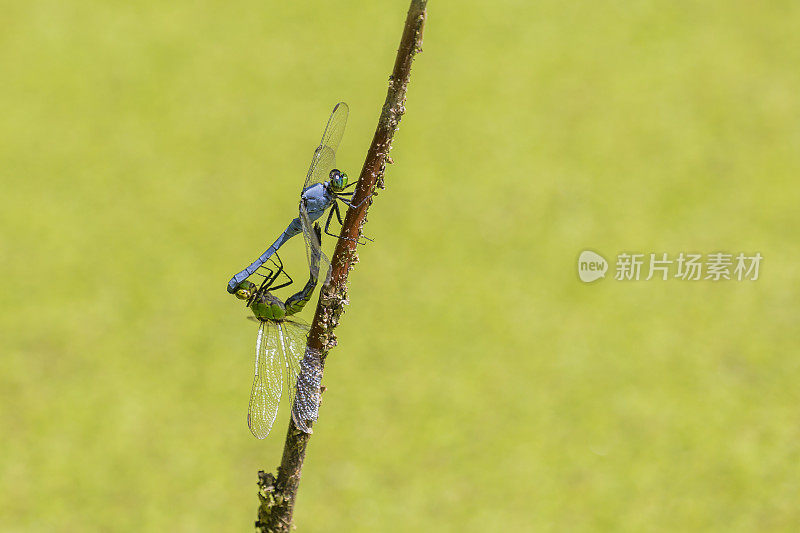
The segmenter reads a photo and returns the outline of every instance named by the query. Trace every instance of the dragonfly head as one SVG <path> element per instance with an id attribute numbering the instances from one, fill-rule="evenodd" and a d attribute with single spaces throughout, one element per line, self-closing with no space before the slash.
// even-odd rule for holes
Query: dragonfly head
<path id="1" fill-rule="evenodd" d="M 255 293 L 257 289 L 255 284 L 249 281 L 245 280 L 240 283 L 236 290 L 235 295 L 238 299 L 247 300 L 251 298 Z"/>
<path id="2" fill-rule="evenodd" d="M 347 181 L 348 179 L 346 173 L 342 172 L 337 169 L 332 169 L 329 175 L 331 188 L 336 192 L 343 190 L 347 185 Z"/>

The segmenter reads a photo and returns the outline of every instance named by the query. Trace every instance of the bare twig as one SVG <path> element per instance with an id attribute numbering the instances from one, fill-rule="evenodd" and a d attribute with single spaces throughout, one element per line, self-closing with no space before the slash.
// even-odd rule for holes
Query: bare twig
<path id="1" fill-rule="evenodd" d="M 337 245 L 332 260 L 331 283 L 322 288 L 308 339 L 308 348 L 319 353 L 323 366 L 328 353 L 336 344 L 334 330 L 348 301 L 346 284 L 349 272 L 357 261 L 355 241 L 360 237 L 371 200 L 363 201 L 374 194 L 376 186 L 382 188 L 385 165 L 392 162 L 389 156 L 394 135 L 405 110 L 404 106 L 412 62 L 416 54 L 421 51 L 423 26 L 425 21 L 427 0 L 411 0 L 411 2 L 383 108 L 361 172 L 353 202 L 358 208 L 348 210 L 342 229 Z M 259 473 L 260 501 L 256 530 L 264 532 L 286 532 L 290 530 L 303 461 L 310 435 L 298 430 L 291 418 L 277 478 L 271 474 Z"/>

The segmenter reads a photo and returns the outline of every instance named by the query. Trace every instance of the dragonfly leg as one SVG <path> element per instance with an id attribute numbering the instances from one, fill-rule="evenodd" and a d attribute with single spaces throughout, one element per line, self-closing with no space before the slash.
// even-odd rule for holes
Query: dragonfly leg
<path id="1" fill-rule="evenodd" d="M 337 199 L 341 201 L 353 209 L 357 209 L 359 207 L 367 200 L 372 196 L 368 196 L 362 200 L 362 201 L 355 205 L 351 204 L 346 200 L 337 196 Z M 374 240 L 364 235 L 360 235 L 365 239 L 370 242 L 374 242 Z M 362 245 L 366 244 L 366 242 L 357 242 Z M 349 194 L 354 194 L 353 192 Z"/>
<path id="2" fill-rule="evenodd" d="M 325 227 L 325 233 L 328 235 L 347 240 L 363 245 L 367 242 L 362 242 L 358 240 L 331 233 L 328 230 L 332 217 L 335 211 L 337 219 L 340 225 L 343 225 L 343 221 L 341 215 L 337 202 L 334 202 L 328 215 Z M 369 241 L 373 241 L 373 239 L 367 237 L 362 235 L 362 236 Z"/>
<path id="3" fill-rule="evenodd" d="M 275 271 L 270 270 L 270 275 L 266 277 L 262 283 L 260 288 L 268 289 L 279 275 L 282 269 L 280 268 Z"/>
<path id="4" fill-rule="evenodd" d="M 343 219 L 342 219 L 340 211 L 337 204 L 335 203 L 334 203 L 331 210 L 332 215 L 335 211 L 336 217 L 340 225 L 343 225 Z M 330 220 L 330 216 L 329 214 L 329 218 Z"/>
<path id="5" fill-rule="evenodd" d="M 343 223 L 340 214 L 337 207 L 335 201 L 329 212 L 325 225 L 324 230 L 325 234 L 336 237 L 339 237 L 329 232 L 329 228 L 334 212 L 337 214 L 337 218 L 341 226 Z"/>
<path id="6" fill-rule="evenodd" d="M 278 272 L 284 271 L 283 270 L 283 264 L 281 259 L 277 251 L 270 257 L 270 261 L 278 268 Z M 277 259 L 277 262 L 274 260 Z"/>
<path id="7" fill-rule="evenodd" d="M 342 197 L 345 195 L 341 195 L 337 193 L 338 194 L 334 194 L 334 195 L 338 200 L 342 202 L 350 208 L 355 209 L 356 209 L 362 205 L 365 201 L 371 197 L 372 196 L 369 196 L 357 204 L 354 205 L 347 200 L 349 200 L 353 199 L 351 198 Z"/>
<path id="8" fill-rule="evenodd" d="M 270 287 L 271 292 L 272 291 L 289 286 L 293 283 L 293 279 L 292 281 L 290 277 L 290 280 L 279 285 Z"/>
<path id="9" fill-rule="evenodd" d="M 270 287 L 274 281 L 280 273 L 280 269 L 274 272 L 268 269 L 270 271 L 270 275 L 265 277 L 265 278 L 260 285 L 257 291 L 253 294 L 248 302 L 248 306 L 252 304 L 258 294 L 262 293 L 270 288 Z"/>
<path id="10" fill-rule="evenodd" d="M 288 281 L 276 286 L 272 286 L 271 285 L 270 290 L 276 290 L 291 285 L 293 282 L 293 280 L 285 270 L 282 270 L 283 274 L 288 278 Z"/>
<path id="11" fill-rule="evenodd" d="M 293 280 L 285 270 L 284 270 L 282 261 L 276 251 L 273 257 L 277 258 L 277 263 L 273 258 L 268 259 L 277 267 L 275 271 L 266 267 L 264 267 L 269 273 L 260 286 L 258 292 L 262 292 L 268 290 L 274 290 L 285 287 L 292 284 Z M 282 272 L 287 277 L 289 281 L 277 286 L 272 286 Z"/>
<path id="12" fill-rule="evenodd" d="M 335 213 L 340 226 L 343 225 L 343 221 L 341 217 L 340 211 L 337 204 L 334 202 L 331 208 L 328 216 L 326 222 L 324 230 L 325 234 L 338 238 L 352 241 L 357 243 L 359 242 L 347 237 L 343 237 L 339 235 L 334 234 L 329 231 L 329 226 L 331 222 L 332 218 Z"/>
<path id="13" fill-rule="evenodd" d="M 257 275 L 262 277 L 267 278 L 271 277 L 273 274 L 273 270 L 265 266 L 261 267 L 268 273 L 265 275 L 258 271 L 254 272 Z"/>
<path id="14" fill-rule="evenodd" d="M 273 263 L 278 267 L 278 269 L 270 284 L 269 289 L 271 290 L 275 290 L 291 285 L 293 282 L 293 280 L 283 266 L 282 260 L 277 252 L 272 256 L 277 259 L 277 264 L 274 259 L 271 259 Z M 281 272 L 285 275 L 288 281 L 276 286 L 272 286 Z"/>

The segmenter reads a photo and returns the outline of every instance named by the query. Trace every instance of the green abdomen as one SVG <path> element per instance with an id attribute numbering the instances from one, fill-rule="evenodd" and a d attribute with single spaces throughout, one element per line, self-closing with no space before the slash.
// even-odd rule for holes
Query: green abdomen
<path id="1" fill-rule="evenodd" d="M 310 300 L 316 285 L 316 278 L 312 276 L 308 281 L 303 289 L 297 293 L 286 299 L 285 310 L 286 315 L 291 315 L 300 312 Z"/>

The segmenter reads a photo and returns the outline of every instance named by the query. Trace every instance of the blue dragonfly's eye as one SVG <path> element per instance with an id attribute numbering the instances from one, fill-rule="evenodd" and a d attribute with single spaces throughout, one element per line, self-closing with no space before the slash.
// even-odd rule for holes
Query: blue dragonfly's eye
<path id="1" fill-rule="evenodd" d="M 347 181 L 347 177 L 345 173 L 341 172 L 337 169 L 333 169 L 329 174 L 331 186 L 335 189 L 341 189 L 346 186 Z"/>

